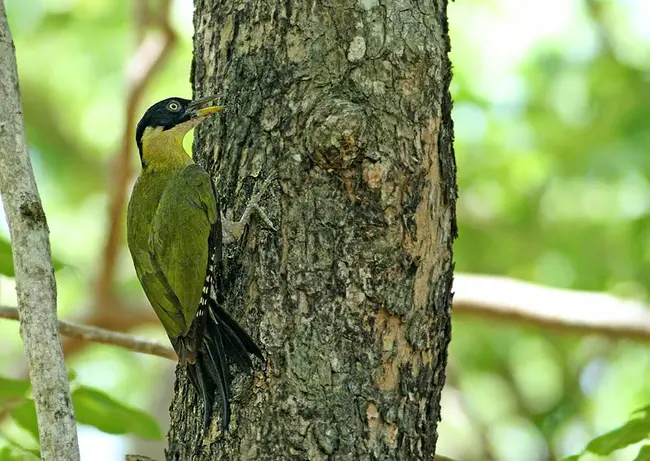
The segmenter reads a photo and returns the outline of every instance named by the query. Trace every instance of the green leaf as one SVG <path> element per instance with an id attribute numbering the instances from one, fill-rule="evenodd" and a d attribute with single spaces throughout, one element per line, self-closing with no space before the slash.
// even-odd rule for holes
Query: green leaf
<path id="1" fill-rule="evenodd" d="M 650 445 L 645 445 L 643 446 L 642 446 L 634 461 L 650 461 Z"/>
<path id="2" fill-rule="evenodd" d="M 588 445 L 586 450 L 599 455 L 609 455 L 614 451 L 628 446 L 632 444 L 637 443 L 646 438 L 650 433 L 650 421 L 642 419 L 632 419 L 620 427 L 615 429 L 592 440 Z"/>
<path id="3" fill-rule="evenodd" d="M 13 264 L 12 249 L 10 242 L 4 236 L 0 236 L 0 274 L 9 277 L 13 277 L 15 276 Z M 52 258 L 52 262 L 54 270 L 56 271 L 66 266 L 62 262 L 55 258 Z"/>
<path id="4" fill-rule="evenodd" d="M 564 458 L 560 461 L 578 461 L 581 455 L 579 454 L 577 455 L 575 455 Z"/>
<path id="5" fill-rule="evenodd" d="M 24 451 L 24 453 L 19 459 L 22 461 L 30 461 L 34 460 L 39 461 L 41 460 L 41 455 L 40 450 L 34 449 L 29 449 L 22 447 L 20 449 Z"/>
<path id="6" fill-rule="evenodd" d="M 650 410 L 650 405 L 646 405 L 646 406 L 641 407 L 634 410 L 633 414 L 644 413 L 646 418 L 649 416 Z"/>
<path id="7" fill-rule="evenodd" d="M 115 434 L 123 434 L 130 433 L 146 439 L 162 439 L 162 434 L 158 424 L 152 416 L 140 410 L 134 409 L 116 401 L 102 391 L 84 386 L 80 386 L 71 393 L 76 417 L 79 423 L 90 425 L 106 433 Z M 11 416 L 18 425 L 33 435 L 35 439 L 39 440 L 38 427 L 35 406 L 33 399 L 27 399 L 22 403 L 11 409 Z"/>
<path id="8" fill-rule="evenodd" d="M 115 434 L 131 433 L 146 439 L 161 439 L 162 435 L 158 424 L 152 416 L 142 411 L 134 409 L 116 401 L 104 392 L 84 386 L 80 386 L 71 393 L 77 419 L 81 423 L 91 425 L 106 433 Z"/>
<path id="9" fill-rule="evenodd" d="M 78 376 L 75 370 L 71 369 L 67 369 L 67 378 L 69 383 L 71 384 L 75 382 Z"/>
<path id="10" fill-rule="evenodd" d="M 0 449 L 0 460 L 5 461 L 24 461 L 25 459 L 23 455 L 18 455 L 14 450 L 9 447 L 5 447 L 2 449 Z"/>
<path id="11" fill-rule="evenodd" d="M 35 404 L 33 399 L 26 399 L 23 403 L 13 408 L 10 413 L 12 417 L 17 424 L 28 432 L 38 441 L 39 439 L 39 435 Z"/>
<path id="12" fill-rule="evenodd" d="M 53 271 L 57 271 L 61 269 L 67 265 L 65 264 L 59 260 L 53 257 L 52 258 Z"/>
<path id="13" fill-rule="evenodd" d="M 26 448 L 10 438 L 3 434 L 2 437 L 9 444 L 0 451 L 0 460 L 5 461 L 25 461 L 40 460 L 41 456 L 40 451 L 37 449 Z"/>
<path id="14" fill-rule="evenodd" d="M 0 275 L 2 275 L 10 277 L 14 277 L 13 263 L 12 256 L 12 252 L 10 243 L 4 237 L 0 236 Z"/>
<path id="15" fill-rule="evenodd" d="M 0 378 L 0 404 L 8 400 L 21 399 L 25 397 L 31 386 L 29 380 L 17 380 L 1 377 Z"/>

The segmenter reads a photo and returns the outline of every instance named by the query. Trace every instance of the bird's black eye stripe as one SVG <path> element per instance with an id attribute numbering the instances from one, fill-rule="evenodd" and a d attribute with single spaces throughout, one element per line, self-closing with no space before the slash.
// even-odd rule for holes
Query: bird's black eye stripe
<path id="1" fill-rule="evenodd" d="M 177 112 L 181 109 L 181 105 L 176 101 L 172 101 L 168 103 L 167 108 L 169 110 L 173 112 Z"/>

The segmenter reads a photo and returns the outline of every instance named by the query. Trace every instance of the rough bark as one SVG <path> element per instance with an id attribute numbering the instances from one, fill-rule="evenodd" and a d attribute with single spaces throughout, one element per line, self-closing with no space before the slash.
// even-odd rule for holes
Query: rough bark
<path id="1" fill-rule="evenodd" d="M 218 93 L 231 109 L 196 134 L 195 155 L 214 171 L 223 204 L 237 216 L 258 181 L 277 170 L 279 180 L 262 205 L 279 228 L 277 234 L 253 224 L 239 245 L 228 249 L 228 308 L 258 340 L 267 358 L 266 368 L 259 364 L 255 376 L 243 376 L 234 366 L 233 417 L 230 433 L 221 434 L 215 422 L 206 437 L 200 437 L 201 408 L 183 372 L 179 370 L 172 410 L 168 460 L 389 459 L 433 459 L 450 331 L 452 244 L 455 234 L 456 165 L 453 157 L 446 1 L 408 0 L 253 0 L 245 2 L 196 1 L 193 82 L 197 96 Z"/>
<path id="2" fill-rule="evenodd" d="M 58 329 L 56 310 L 56 289 L 50 251 L 48 229 L 32 168 L 25 138 L 14 46 L 7 22 L 4 3 L 0 0 L 0 190 L 11 235 L 21 337 L 23 341 L 36 408 L 42 459 L 50 461 L 73 461 L 79 459 L 76 425 Z"/>

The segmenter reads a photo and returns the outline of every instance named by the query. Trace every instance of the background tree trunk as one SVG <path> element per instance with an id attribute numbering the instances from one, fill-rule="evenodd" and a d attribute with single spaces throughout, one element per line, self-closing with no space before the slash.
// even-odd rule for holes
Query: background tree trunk
<path id="1" fill-rule="evenodd" d="M 279 176 L 262 203 L 279 230 L 276 234 L 253 224 L 238 246 L 227 249 L 230 281 L 227 307 L 258 340 L 267 358 L 266 370 L 258 362 L 256 376 L 246 376 L 234 368 L 232 431 L 224 436 L 213 423 L 211 432 L 201 439 L 201 407 L 183 372 L 179 370 L 172 410 L 168 460 L 308 459 L 433 459 L 450 330 L 452 243 L 456 234 L 455 215 L 456 182 L 449 84 L 451 76 L 445 0 L 253 0 L 242 2 L 196 0 L 193 81 L 197 96 L 217 93 L 231 109 L 196 134 L 195 155 L 214 171 L 223 204 L 238 217 L 257 182 L 276 170 Z"/>

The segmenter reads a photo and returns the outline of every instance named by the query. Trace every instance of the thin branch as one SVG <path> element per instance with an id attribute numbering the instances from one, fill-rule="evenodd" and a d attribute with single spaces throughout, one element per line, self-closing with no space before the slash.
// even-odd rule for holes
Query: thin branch
<path id="1" fill-rule="evenodd" d="M 126 332 L 144 325 L 159 324 L 159 320 L 150 306 L 125 306 L 116 300 L 114 305 L 110 308 L 102 309 L 91 309 L 89 314 L 78 318 L 74 319 L 74 323 L 94 327 L 103 330 Z M 83 349 L 87 343 L 80 338 L 68 336 L 63 341 L 63 349 L 65 358 L 71 356 Z"/>
<path id="2" fill-rule="evenodd" d="M 58 324 L 59 332 L 63 335 L 81 340 L 117 346 L 125 349 L 144 354 L 157 356 L 177 361 L 177 357 L 173 349 L 156 341 L 129 334 L 121 333 L 65 321 L 59 319 Z M 18 311 L 16 308 L 0 306 L 0 318 L 18 320 Z"/>
<path id="3" fill-rule="evenodd" d="M 621 299 L 609 294 L 603 293 L 570 290 L 547 287 L 503 277 L 465 274 L 454 274 L 454 298 L 453 303 L 454 315 L 470 314 L 499 319 L 504 319 L 533 324 L 541 328 L 575 332 L 582 334 L 598 334 L 614 338 L 650 341 L 650 307 L 636 301 Z"/>
<path id="4" fill-rule="evenodd" d="M 502 320 L 530 323 L 539 327 L 585 334 L 593 333 L 621 339 L 630 339 L 650 341 L 650 308 L 636 302 L 619 299 L 607 294 L 557 289 L 501 277 L 481 275 L 456 274 L 454 284 L 454 315 L 475 315 Z M 178 359 L 172 348 L 157 342 L 132 335 L 65 321 L 59 321 L 59 331 L 64 335 L 77 340 L 102 343 L 117 346 L 133 351 L 175 360 Z M 15 308 L 0 306 L 0 318 L 18 320 L 18 314 Z M 123 326 L 122 320 L 107 316 L 102 323 L 118 327 Z M 137 317 L 136 326 L 153 321 L 153 316 L 147 314 Z"/>
<path id="5" fill-rule="evenodd" d="M 76 424 L 64 360 L 57 327 L 56 288 L 51 258 L 48 229 L 30 159 L 25 136 L 15 52 L 3 2 L 0 2 L 0 188 L 11 236 L 20 322 L 20 332 L 23 342 L 34 396 L 42 458 L 48 460 L 80 460 Z"/>
<path id="6" fill-rule="evenodd" d="M 132 56 L 127 66 L 127 78 L 129 86 L 121 149 L 116 158 L 113 188 L 111 192 L 109 225 L 107 241 L 103 252 L 102 265 L 98 280 L 97 293 L 97 308 L 101 309 L 112 304 L 112 291 L 117 253 L 119 248 L 128 183 L 132 176 L 131 165 L 131 156 L 134 143 L 134 132 L 136 123 L 137 109 L 145 89 L 163 63 L 171 53 L 173 45 L 176 41 L 176 35 L 170 23 L 171 0 L 164 0 L 160 12 L 147 19 L 146 14 L 138 10 L 136 25 L 136 32 L 140 33 L 147 25 L 142 22 L 148 20 L 160 29 L 161 35 L 149 34 L 141 38 L 138 48 Z"/>

